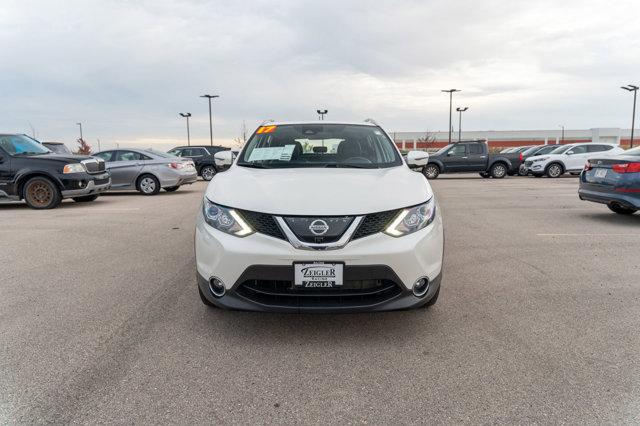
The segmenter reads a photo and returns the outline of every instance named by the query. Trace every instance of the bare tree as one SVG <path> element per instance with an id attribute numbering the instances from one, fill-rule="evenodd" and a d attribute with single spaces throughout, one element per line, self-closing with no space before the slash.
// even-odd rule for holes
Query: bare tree
<path id="1" fill-rule="evenodd" d="M 424 136 L 422 136 L 417 139 L 417 142 L 425 142 L 429 144 L 436 142 L 437 139 L 435 133 L 428 131 L 426 131 Z"/>
<path id="2" fill-rule="evenodd" d="M 241 128 L 241 132 L 240 136 L 233 139 L 234 144 L 239 148 L 243 146 L 246 143 L 247 139 L 247 129 L 245 121 L 243 120 Z"/>
<path id="3" fill-rule="evenodd" d="M 84 139 L 80 138 L 77 140 L 78 146 L 78 147 L 75 153 L 81 155 L 90 155 L 92 151 L 92 148 Z"/>

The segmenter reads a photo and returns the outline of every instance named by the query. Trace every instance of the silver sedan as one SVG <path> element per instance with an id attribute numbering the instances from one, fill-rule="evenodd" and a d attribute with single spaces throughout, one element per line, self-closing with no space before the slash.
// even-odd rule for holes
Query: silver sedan
<path id="1" fill-rule="evenodd" d="M 91 155 L 104 159 L 106 163 L 106 168 L 110 171 L 112 181 L 111 190 L 137 190 L 145 195 L 155 195 L 162 189 L 169 192 L 177 190 L 181 185 L 190 184 L 197 180 L 197 172 L 192 161 L 180 158 L 161 152 L 150 149 L 143 149 L 124 148 L 120 149 L 104 151 Z"/>

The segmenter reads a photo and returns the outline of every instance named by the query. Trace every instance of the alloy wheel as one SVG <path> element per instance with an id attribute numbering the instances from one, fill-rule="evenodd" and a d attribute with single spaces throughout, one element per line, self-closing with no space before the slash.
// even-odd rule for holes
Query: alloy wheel
<path id="1" fill-rule="evenodd" d="M 149 177 L 144 177 L 140 182 L 140 186 L 141 190 L 146 194 L 149 194 L 154 192 L 156 188 L 156 184 L 155 180 Z"/>
<path id="2" fill-rule="evenodd" d="M 550 166 L 548 170 L 548 175 L 553 178 L 559 177 L 562 173 L 562 170 L 560 166 L 556 164 L 554 164 Z"/>
<path id="3" fill-rule="evenodd" d="M 214 177 L 216 173 L 214 169 L 210 167 L 206 167 L 202 169 L 201 174 L 203 179 L 207 181 L 209 181 Z"/>

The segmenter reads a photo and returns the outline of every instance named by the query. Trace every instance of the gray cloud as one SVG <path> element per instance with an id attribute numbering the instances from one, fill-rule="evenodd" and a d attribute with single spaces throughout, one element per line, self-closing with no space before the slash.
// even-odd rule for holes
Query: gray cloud
<path id="1" fill-rule="evenodd" d="M 251 129 L 262 119 L 314 119 L 316 106 L 328 107 L 332 119 L 359 120 L 372 115 L 390 130 L 446 129 L 448 101 L 441 88 L 456 87 L 465 90 L 456 96 L 456 103 L 471 106 L 464 123 L 474 129 L 554 128 L 561 122 L 568 127 L 628 126 L 630 99 L 617 87 L 626 82 L 640 82 L 639 31 L 633 19 L 640 9 L 637 1 L 556 1 L 518 2 L 504 0 L 351 2 L 339 1 L 248 1 L 244 2 L 155 0 L 151 1 L 68 1 L 62 2 L 5 0 L 0 18 L 0 46 L 4 57 L 0 93 L 4 101 L 0 107 L 1 130 L 28 132 L 31 121 L 42 139 L 72 141 L 76 136 L 76 121 L 82 121 L 90 143 L 100 137 L 104 144 L 131 143 L 171 145 L 184 139 L 184 124 L 177 115 L 180 110 L 193 112 L 193 136 L 204 141 L 208 138 L 207 102 L 197 97 L 205 91 L 222 95 L 214 104 L 215 135 L 226 142 L 238 136 L 243 119 Z"/>

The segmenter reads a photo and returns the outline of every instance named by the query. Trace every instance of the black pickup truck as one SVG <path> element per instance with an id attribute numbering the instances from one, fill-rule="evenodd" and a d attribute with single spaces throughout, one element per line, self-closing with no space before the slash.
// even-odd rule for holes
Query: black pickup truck
<path id="1" fill-rule="evenodd" d="M 463 141 L 451 144 L 444 147 L 434 154 L 430 154 L 428 163 L 423 169 L 423 174 L 429 179 L 434 179 L 443 173 L 469 173 L 474 172 L 478 173 L 485 178 L 502 178 L 508 175 L 513 175 L 518 173 L 518 169 L 522 161 L 522 157 L 521 153 L 489 154 L 488 145 L 484 139 L 479 141 Z"/>
<path id="2" fill-rule="evenodd" d="M 55 154 L 39 142 L 27 136 L 18 134 L 0 134 L 0 202 L 25 200 L 28 206 L 35 209 L 49 209 L 58 206 L 63 198 L 71 198 L 77 202 L 87 202 L 94 201 L 100 193 L 110 188 L 111 181 L 109 172 L 105 170 L 105 162 L 101 159 L 85 156 L 66 154 Z"/>

